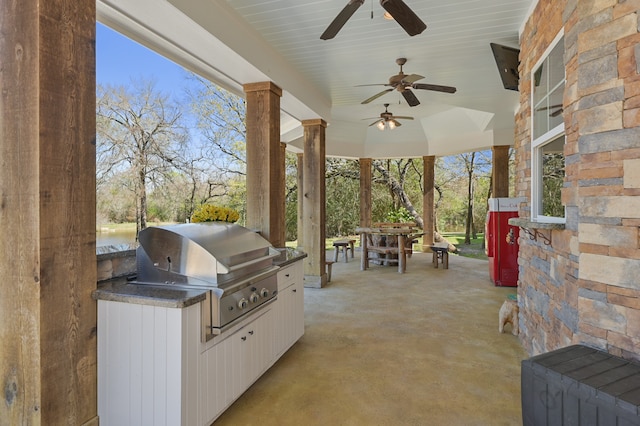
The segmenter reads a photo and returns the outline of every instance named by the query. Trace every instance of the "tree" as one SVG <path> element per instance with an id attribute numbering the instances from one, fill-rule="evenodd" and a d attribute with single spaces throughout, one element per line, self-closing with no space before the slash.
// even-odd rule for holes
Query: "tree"
<path id="1" fill-rule="evenodd" d="M 187 90 L 187 94 L 197 130 L 202 139 L 200 146 L 201 154 L 200 168 L 203 172 L 201 178 L 206 184 L 201 187 L 197 198 L 194 191 L 194 204 L 201 204 L 216 199 L 218 204 L 223 204 L 240 212 L 241 216 L 240 222 L 244 222 L 246 214 L 246 107 L 244 99 L 225 90 L 203 78 L 193 75 L 192 79 L 195 83 Z"/>
<path id="2" fill-rule="evenodd" d="M 564 207 L 562 204 L 561 191 L 564 185 L 565 169 L 565 159 L 564 154 L 554 153 L 545 153 L 543 157 L 542 199 L 543 215 L 555 217 L 564 217 Z"/>
<path id="3" fill-rule="evenodd" d="M 468 181 L 467 190 L 467 213 L 464 244 L 471 244 L 471 232 L 473 232 L 473 238 L 476 238 L 475 228 L 473 218 L 474 183 L 474 172 L 476 152 L 470 152 L 472 153 L 462 155 L 465 163 L 465 167 L 467 174 Z"/>
<path id="4" fill-rule="evenodd" d="M 137 232 L 147 227 L 147 193 L 154 188 L 154 182 L 164 179 L 171 180 L 171 173 L 180 168 L 181 160 L 185 156 L 188 134 L 181 120 L 183 115 L 180 107 L 155 89 L 153 82 L 141 80 L 133 83 L 131 87 L 97 85 L 97 176 L 98 188 L 116 174 L 128 176 L 126 187 L 132 188 L 136 201 L 136 228 Z"/>
<path id="5" fill-rule="evenodd" d="M 465 230 L 465 244 L 470 244 L 472 237 L 476 238 L 477 228 L 476 224 L 484 222 L 486 215 L 486 199 L 482 199 L 488 192 L 488 186 L 490 182 L 490 169 L 491 163 L 489 150 L 488 151 L 472 152 L 442 158 L 436 163 L 438 168 L 437 174 L 442 192 L 447 194 L 447 201 L 442 200 L 442 210 L 439 218 L 443 224 L 443 228 L 450 230 Z"/>
<path id="6" fill-rule="evenodd" d="M 376 180 L 383 183 L 388 186 L 392 201 L 391 206 L 391 211 L 396 211 L 401 207 L 407 210 L 418 226 L 422 228 L 424 226 L 422 217 L 412 202 L 411 197 L 406 190 L 411 171 L 415 171 L 414 163 L 414 159 L 397 159 L 393 160 L 376 160 L 372 162 L 375 171 L 380 174 L 380 178 Z M 412 176 L 412 182 L 418 182 L 419 185 L 421 173 L 417 173 Z M 396 170 L 396 175 L 392 174 L 392 169 Z"/>

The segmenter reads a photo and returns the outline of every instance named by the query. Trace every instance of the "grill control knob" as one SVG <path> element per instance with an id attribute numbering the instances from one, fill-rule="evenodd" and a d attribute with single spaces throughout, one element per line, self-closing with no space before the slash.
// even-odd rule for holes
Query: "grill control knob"
<path id="1" fill-rule="evenodd" d="M 255 292 L 253 292 L 249 297 L 249 301 L 252 303 L 256 303 L 259 299 L 259 295 Z"/>
<path id="2" fill-rule="evenodd" d="M 269 290 L 265 288 L 261 289 L 260 293 L 261 297 L 265 298 L 269 296 Z"/>
<path id="3" fill-rule="evenodd" d="M 247 307 L 248 303 L 246 299 L 244 298 L 243 298 L 239 300 L 237 306 L 238 304 L 238 308 L 243 309 L 245 309 Z"/>

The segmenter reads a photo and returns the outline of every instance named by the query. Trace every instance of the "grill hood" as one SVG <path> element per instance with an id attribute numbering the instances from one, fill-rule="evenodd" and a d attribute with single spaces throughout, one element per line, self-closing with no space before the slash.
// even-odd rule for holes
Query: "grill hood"
<path id="1" fill-rule="evenodd" d="M 221 222 L 181 224 L 146 228 L 139 233 L 139 246 L 137 250 L 138 274 L 137 281 L 221 287 L 225 284 L 272 267 L 272 259 L 280 254 L 267 240 L 257 233 L 239 225 Z"/>

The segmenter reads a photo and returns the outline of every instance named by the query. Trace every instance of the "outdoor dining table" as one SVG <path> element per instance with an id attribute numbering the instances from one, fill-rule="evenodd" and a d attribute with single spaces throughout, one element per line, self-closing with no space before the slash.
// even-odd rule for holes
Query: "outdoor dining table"
<path id="1" fill-rule="evenodd" d="M 369 268 L 369 253 L 377 253 L 385 255 L 387 257 L 379 259 L 383 262 L 388 263 L 398 263 L 398 273 L 404 273 L 406 270 L 406 262 L 407 254 L 406 243 L 413 233 L 413 227 L 357 227 L 356 232 L 360 234 L 360 243 L 362 252 L 361 261 L 361 270 L 365 270 Z M 384 237 L 385 245 L 373 244 L 369 243 L 369 235 L 374 236 Z M 388 242 L 397 239 L 397 245 L 389 245 Z M 390 258 L 389 255 L 397 254 L 397 259 Z M 378 241 L 382 241 L 381 237 Z"/>

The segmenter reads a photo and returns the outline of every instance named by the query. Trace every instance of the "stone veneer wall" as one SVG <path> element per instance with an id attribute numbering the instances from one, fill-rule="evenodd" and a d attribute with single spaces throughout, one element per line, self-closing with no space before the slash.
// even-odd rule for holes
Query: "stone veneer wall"
<path id="1" fill-rule="evenodd" d="M 98 283 L 117 278 L 127 277 L 135 274 L 137 270 L 136 257 L 136 250 L 128 246 L 110 246 L 97 248 L 97 279 Z"/>
<path id="2" fill-rule="evenodd" d="M 520 238 L 520 270 L 519 293 L 521 342 L 531 356 L 575 343 L 583 343 L 627 358 L 640 359 L 640 43 L 639 0 L 540 0 L 526 23 L 521 36 L 520 97 L 521 105 L 516 117 L 516 195 L 530 199 L 531 172 L 530 131 L 531 70 L 560 30 L 564 27 L 566 79 L 564 102 L 566 177 L 562 197 L 567 210 L 565 230 L 540 231 L 551 238 L 551 244 L 532 240 L 521 231 Z M 520 217 L 530 217 L 529 203 L 521 205 Z"/>

